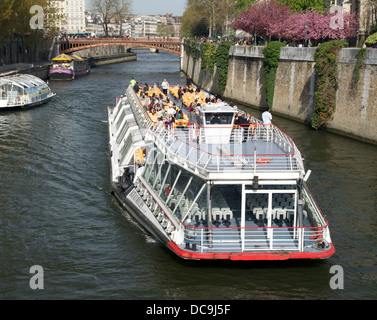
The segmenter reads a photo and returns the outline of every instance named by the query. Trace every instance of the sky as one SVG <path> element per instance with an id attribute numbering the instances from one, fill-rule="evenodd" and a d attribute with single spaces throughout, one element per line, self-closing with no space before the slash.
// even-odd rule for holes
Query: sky
<path id="1" fill-rule="evenodd" d="M 182 16 L 185 10 L 186 0 L 132 0 L 132 14 L 140 14 L 151 15 L 171 13 L 175 16 Z M 86 0 L 86 6 L 90 8 L 90 0 Z"/>

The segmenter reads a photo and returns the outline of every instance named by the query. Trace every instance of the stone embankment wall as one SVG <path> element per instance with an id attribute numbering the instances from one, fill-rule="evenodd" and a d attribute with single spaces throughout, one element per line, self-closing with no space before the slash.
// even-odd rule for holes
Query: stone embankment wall
<path id="1" fill-rule="evenodd" d="M 360 78 L 356 82 L 356 65 L 359 49 L 355 48 L 341 49 L 338 67 L 338 86 L 336 104 L 336 110 L 331 121 L 327 123 L 326 129 L 336 133 L 372 143 L 377 144 L 377 49 L 368 49 L 360 70 Z M 313 114 L 315 105 L 315 93 L 317 79 L 314 58 L 315 48 L 302 48 L 282 47 L 280 54 L 279 66 L 277 70 L 272 113 L 280 115 L 301 122 L 309 123 Z M 227 84 L 223 96 L 228 99 L 244 104 L 262 108 L 267 107 L 263 91 L 264 76 L 263 67 L 263 47 L 255 47 L 233 46 L 230 51 L 230 55 Z M 183 50 L 181 62 L 181 69 L 198 85 L 207 90 L 218 92 L 216 83 L 217 79 L 207 71 L 202 71 L 200 67 L 200 53 L 194 61 Z"/>
<path id="2" fill-rule="evenodd" d="M 101 47 L 95 47 L 88 49 L 86 49 L 75 52 L 75 54 L 84 58 L 88 58 L 90 62 L 92 67 L 97 66 L 128 61 L 135 60 L 137 59 L 136 54 L 128 52 L 128 48 L 125 46 L 105 46 Z"/>
<path id="3" fill-rule="evenodd" d="M 186 54 L 184 47 L 181 56 L 181 70 L 196 84 L 205 90 L 209 91 L 214 94 L 219 92 L 217 85 L 216 66 L 215 67 L 214 75 L 209 72 L 210 71 L 205 72 L 201 70 L 200 46 L 198 46 L 197 51 L 196 60 Z"/>

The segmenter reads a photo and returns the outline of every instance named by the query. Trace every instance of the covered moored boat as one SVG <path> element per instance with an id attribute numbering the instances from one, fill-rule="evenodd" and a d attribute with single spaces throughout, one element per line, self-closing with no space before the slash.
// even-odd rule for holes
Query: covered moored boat
<path id="1" fill-rule="evenodd" d="M 56 57 L 52 59 L 52 65 L 49 71 L 49 76 L 51 80 L 72 80 L 76 78 L 90 73 L 90 65 L 88 60 L 75 55 L 60 54 Z"/>
<path id="2" fill-rule="evenodd" d="M 32 75 L 15 75 L 11 76 L 0 77 L 0 110 L 24 109 L 40 105 L 50 100 L 55 94 L 51 92 L 49 85 L 44 81 L 37 77 Z"/>

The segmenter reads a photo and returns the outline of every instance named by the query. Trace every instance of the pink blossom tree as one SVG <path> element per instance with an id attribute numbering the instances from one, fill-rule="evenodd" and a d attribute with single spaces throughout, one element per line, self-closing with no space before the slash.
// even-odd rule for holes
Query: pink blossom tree
<path id="1" fill-rule="evenodd" d="M 348 13 L 344 13 L 342 17 L 343 19 L 343 24 L 337 28 L 335 23 L 335 29 L 331 24 L 331 20 L 336 18 L 337 13 L 330 13 L 327 15 L 328 21 L 329 26 L 326 33 L 324 33 L 324 37 L 326 36 L 331 39 L 345 39 L 355 37 L 357 33 L 359 22 L 359 16 L 357 12 L 351 13 L 353 14 Z"/>
<path id="2" fill-rule="evenodd" d="M 331 14 L 329 9 L 318 12 L 313 9 L 299 13 L 293 11 L 287 6 L 281 4 L 273 0 L 255 3 L 246 10 L 241 13 L 234 25 L 234 29 L 240 29 L 251 34 L 257 33 L 257 35 L 265 38 L 271 36 L 281 39 L 287 40 L 300 41 L 306 39 L 320 40 L 333 39 L 342 39 L 351 38 L 356 35 L 359 21 L 357 13 L 342 13 L 341 15 L 337 12 Z M 341 17 L 343 24 L 339 23 Z"/>
<path id="3" fill-rule="evenodd" d="M 313 10 L 311 10 L 304 13 L 294 13 L 290 15 L 289 19 L 283 22 L 279 22 L 272 28 L 274 36 L 287 40 L 299 41 L 305 39 L 305 34 L 307 39 L 321 39 L 327 28 L 328 20 L 325 16 Z M 304 28 L 306 24 L 307 28 Z"/>
<path id="4" fill-rule="evenodd" d="M 276 23 L 286 21 L 291 13 L 292 11 L 288 6 L 280 4 L 279 2 L 273 0 L 271 1 L 264 1 L 256 3 L 252 5 L 246 10 L 241 12 L 234 24 L 234 29 L 240 29 L 252 35 L 255 33 L 259 36 L 266 38 L 273 35 L 273 30 Z"/>

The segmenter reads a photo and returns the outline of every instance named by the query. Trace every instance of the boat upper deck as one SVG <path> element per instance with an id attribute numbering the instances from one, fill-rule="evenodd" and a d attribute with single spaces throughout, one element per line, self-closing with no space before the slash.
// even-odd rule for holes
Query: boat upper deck
<path id="1" fill-rule="evenodd" d="M 145 140 L 153 141 L 169 160 L 182 166 L 207 179 L 251 179 L 255 176 L 268 179 L 298 179 L 304 172 L 304 168 L 301 154 L 290 137 L 285 134 L 274 125 L 263 125 L 259 120 L 254 119 L 246 126 L 234 126 L 234 118 L 239 111 L 228 105 L 213 105 L 203 106 L 197 116 L 198 121 L 188 122 L 182 126 L 171 125 L 152 117 L 143 106 L 132 88 L 128 88 L 126 92 L 129 103 L 136 121 Z M 224 119 L 216 122 L 211 122 L 207 115 L 213 116 L 215 114 Z M 233 118 L 229 121 L 231 113 Z"/>

